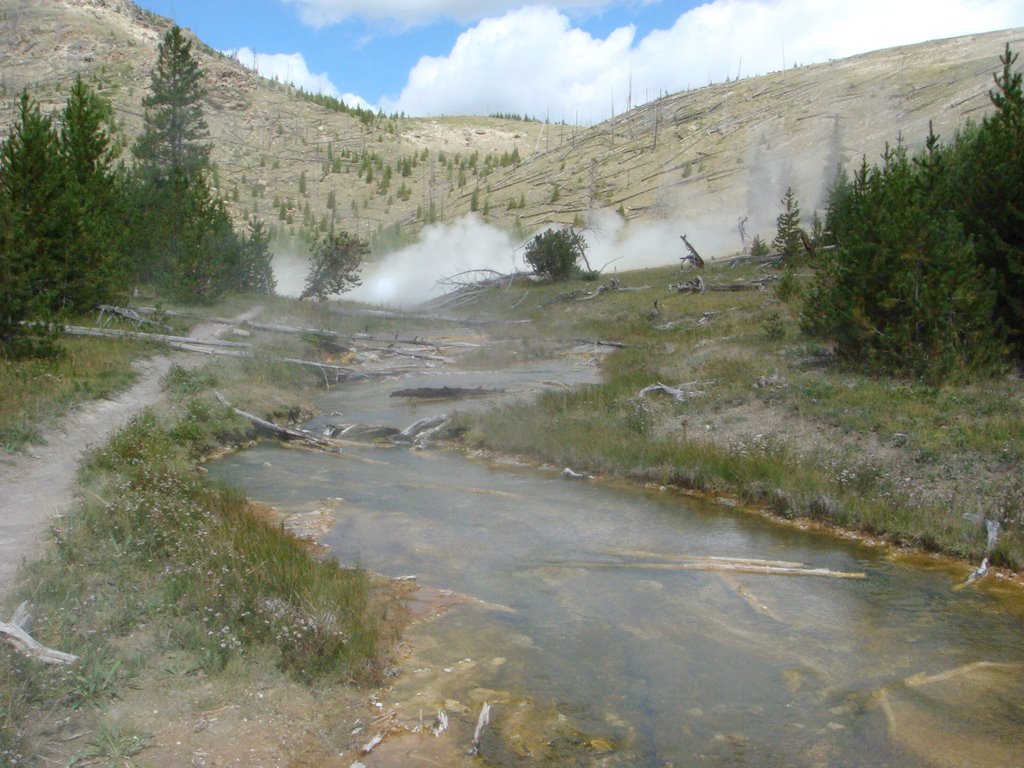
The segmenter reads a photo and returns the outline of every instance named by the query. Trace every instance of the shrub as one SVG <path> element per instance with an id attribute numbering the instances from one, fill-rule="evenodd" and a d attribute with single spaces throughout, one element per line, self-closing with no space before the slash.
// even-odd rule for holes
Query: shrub
<path id="1" fill-rule="evenodd" d="M 526 247 L 525 258 L 535 274 L 557 280 L 566 279 L 578 270 L 580 261 L 586 262 L 586 242 L 582 235 L 570 227 L 562 230 L 549 229 L 535 236 Z"/>

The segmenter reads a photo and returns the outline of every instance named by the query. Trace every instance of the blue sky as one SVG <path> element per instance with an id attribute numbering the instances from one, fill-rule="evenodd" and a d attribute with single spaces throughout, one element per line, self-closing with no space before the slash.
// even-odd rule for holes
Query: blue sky
<path id="1" fill-rule="evenodd" d="M 557 0 L 529 5 L 507 0 L 136 0 L 142 7 L 171 18 L 217 49 L 239 51 L 239 60 L 264 74 L 367 105 L 417 115 L 511 112 L 591 124 L 657 95 L 799 64 L 808 64 L 900 44 L 1024 25 L 1024 4 L 1017 0 L 755 0 L 712 0 L 706 3 L 659 0 Z"/>

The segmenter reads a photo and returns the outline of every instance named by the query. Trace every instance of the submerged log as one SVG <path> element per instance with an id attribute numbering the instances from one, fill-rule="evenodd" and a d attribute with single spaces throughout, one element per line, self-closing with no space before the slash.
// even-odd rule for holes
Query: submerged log
<path id="1" fill-rule="evenodd" d="M 430 399 L 458 399 L 504 393 L 505 389 L 479 387 L 471 388 L 443 386 L 441 387 L 422 387 L 397 390 L 390 393 L 390 397 Z"/>
<path id="2" fill-rule="evenodd" d="M 490 713 L 491 707 L 488 702 L 484 702 L 480 711 L 468 755 L 473 756 L 479 751 L 480 741 L 482 735 L 485 727 L 490 723 Z"/>
<path id="3" fill-rule="evenodd" d="M 324 430 L 324 434 L 328 437 L 338 439 L 343 439 L 355 441 L 362 440 L 369 440 L 390 439 L 400 432 L 399 428 L 355 423 L 351 424 L 328 425 Z"/>
<path id="4" fill-rule="evenodd" d="M 392 441 L 396 444 L 407 444 L 422 443 L 425 439 L 445 425 L 448 421 L 447 415 L 441 415 L 421 418 L 392 437 Z"/>
<path id="5" fill-rule="evenodd" d="M 337 443 L 308 431 L 276 424 L 235 407 L 219 392 L 215 392 L 215 396 L 220 403 L 238 415 L 248 420 L 259 429 L 286 440 L 299 440 L 313 445 L 322 449 L 338 450 L 340 447 Z"/>
<path id="6" fill-rule="evenodd" d="M 780 561 L 774 561 L 752 558 L 739 558 L 708 556 L 678 557 L 649 555 L 644 553 L 636 553 L 636 560 L 625 560 L 618 562 L 596 561 L 584 561 L 558 562 L 559 566 L 600 569 L 625 569 L 648 570 L 729 572 L 768 575 L 822 577 L 840 579 L 866 579 L 867 575 L 862 572 L 848 572 L 809 567 L 801 563 Z"/>

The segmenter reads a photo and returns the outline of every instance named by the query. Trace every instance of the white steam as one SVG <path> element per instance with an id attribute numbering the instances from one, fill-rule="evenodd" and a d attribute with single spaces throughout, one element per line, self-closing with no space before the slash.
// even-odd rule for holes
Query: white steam
<path id="1" fill-rule="evenodd" d="M 469 270 L 492 269 L 506 275 L 522 265 L 521 259 L 517 262 L 515 252 L 517 245 L 506 231 L 486 224 L 473 216 L 465 216 L 453 222 L 428 226 L 422 231 L 418 242 L 388 255 L 381 261 L 365 268 L 362 278 L 362 285 L 346 294 L 345 298 L 388 306 L 411 306 L 443 293 L 447 289 L 438 282 Z"/>
<path id="2" fill-rule="evenodd" d="M 452 222 L 429 226 L 422 231 L 418 242 L 367 266 L 362 276 L 362 285 L 344 294 L 343 298 L 387 307 L 412 307 L 452 289 L 444 280 L 475 270 L 491 270 L 503 274 L 529 270 L 523 258 L 523 243 L 517 242 L 507 231 L 482 222 L 477 216 L 469 215 Z M 592 268 L 608 275 L 626 271 L 674 264 L 686 252 L 679 235 L 685 234 L 705 258 L 710 259 L 740 251 L 741 245 L 734 218 L 712 214 L 696 219 L 685 218 L 628 224 L 617 214 L 610 212 L 595 212 L 584 235 L 587 243 L 587 257 Z M 278 294 L 297 297 L 303 290 L 309 259 L 291 252 L 275 256 L 274 265 Z"/>

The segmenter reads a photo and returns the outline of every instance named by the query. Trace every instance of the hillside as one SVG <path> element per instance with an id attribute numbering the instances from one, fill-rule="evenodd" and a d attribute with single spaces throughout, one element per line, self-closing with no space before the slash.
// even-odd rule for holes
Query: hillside
<path id="1" fill-rule="evenodd" d="M 369 123 L 305 100 L 294 89 L 262 78 L 206 46 L 197 47 L 207 78 L 207 111 L 217 183 L 237 220 L 255 212 L 280 232 L 309 234 L 330 221 L 361 235 L 394 242 L 432 221 L 453 219 L 475 208 L 492 224 L 529 231 L 548 223 L 588 220 L 595 211 L 617 211 L 627 220 L 664 220 L 699 235 L 707 255 L 739 249 L 738 221 L 747 216 L 746 234 L 768 234 L 785 187 L 793 185 L 806 212 L 821 204 L 835 167 L 873 159 L 900 134 L 911 147 L 919 145 L 931 119 L 942 136 L 988 109 L 988 90 L 1004 44 L 1024 49 L 1024 30 L 1018 29 L 908 46 L 678 93 L 642 105 L 592 128 L 477 117 L 383 119 Z M 0 131 L 11 125 L 17 94 L 26 86 L 48 111 L 60 108 L 73 77 L 81 73 L 112 100 L 128 141 L 136 134 L 157 46 L 170 21 L 144 11 L 127 0 L 7 0 L 0 29 L 0 70 L 3 74 Z"/>

